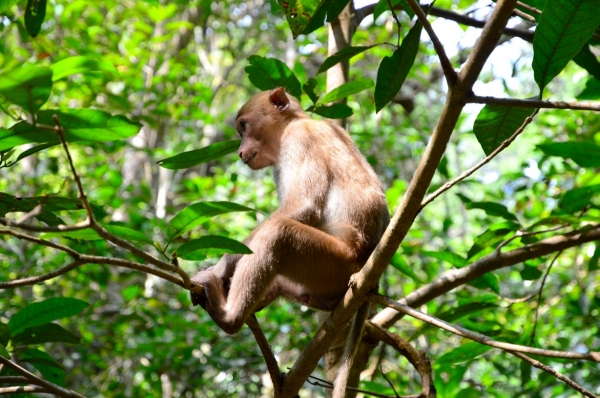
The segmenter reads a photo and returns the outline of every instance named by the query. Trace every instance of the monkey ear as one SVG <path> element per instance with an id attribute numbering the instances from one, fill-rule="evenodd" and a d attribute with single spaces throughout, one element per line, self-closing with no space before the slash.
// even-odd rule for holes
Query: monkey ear
<path id="1" fill-rule="evenodd" d="M 270 95 L 270 102 L 275 106 L 281 111 L 283 111 L 289 107 L 290 101 L 286 94 L 284 88 L 280 87 L 271 92 Z"/>

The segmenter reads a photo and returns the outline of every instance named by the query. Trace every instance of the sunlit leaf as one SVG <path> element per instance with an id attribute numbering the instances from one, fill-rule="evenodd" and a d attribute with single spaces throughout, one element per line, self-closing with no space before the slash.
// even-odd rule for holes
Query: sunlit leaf
<path id="1" fill-rule="evenodd" d="M 245 68 L 247 74 L 250 81 L 253 85 L 261 90 L 271 90 L 281 86 L 290 94 L 299 99 L 301 95 L 301 84 L 292 70 L 288 68 L 286 64 L 279 60 L 272 58 L 267 58 L 255 55 L 253 55 L 248 58 L 250 65 Z"/>
<path id="2" fill-rule="evenodd" d="M 12 335 L 13 336 L 26 329 L 35 326 L 42 325 L 49 322 L 66 317 L 72 316 L 78 314 L 89 305 L 85 302 L 74 298 L 56 297 L 39 302 L 32 303 L 23 308 L 12 316 L 8 324 Z"/>
<path id="3" fill-rule="evenodd" d="M 324 2 L 324 0 L 308 0 L 304 1 L 292 0 L 287 1 L 282 1 L 279 3 L 283 9 L 294 38 L 301 34 L 315 15 L 316 11 Z"/>
<path id="4" fill-rule="evenodd" d="M 575 57 L 592 36 L 595 30 L 600 24 L 600 13 L 598 9 L 598 0 L 548 0 L 542 12 L 535 33 L 533 43 L 534 56 L 533 61 L 534 77 L 541 93 L 548 83 L 562 71 L 569 61 Z"/>
<path id="5" fill-rule="evenodd" d="M 41 344 L 51 342 L 64 342 L 72 344 L 79 344 L 80 340 L 79 338 L 57 324 L 51 323 L 46 323 L 41 325 L 30 327 L 17 334 L 13 338 L 13 343 L 22 345 L 35 344 Z"/>
<path id="6" fill-rule="evenodd" d="M 200 149 L 184 152 L 169 158 L 164 159 L 157 162 L 159 166 L 169 169 L 182 169 L 191 167 L 214 160 L 233 152 L 239 148 L 241 140 L 234 140 L 232 141 L 228 141 L 218 142 Z"/>
<path id="7" fill-rule="evenodd" d="M 543 144 L 536 146 L 543 151 L 547 155 L 573 159 L 572 160 L 581 167 L 600 167 L 600 146 L 592 142 L 567 142 Z"/>
<path id="8" fill-rule="evenodd" d="M 314 91 L 318 83 L 316 79 L 312 78 L 310 78 L 303 86 L 303 88 L 304 92 L 308 95 L 312 102 L 315 103 L 318 101 L 319 96 Z"/>
<path id="9" fill-rule="evenodd" d="M 590 205 L 593 197 L 600 195 L 600 184 L 596 185 L 591 185 L 573 189 L 566 192 L 562 197 L 559 204 L 559 207 L 569 213 L 573 213 L 582 209 L 586 206 Z"/>
<path id="10" fill-rule="evenodd" d="M 362 91 L 373 87 L 373 82 L 368 79 L 362 79 L 360 80 L 352 81 L 344 84 L 332 90 L 326 94 L 320 99 L 319 104 L 325 104 L 337 101 Z"/>
<path id="11" fill-rule="evenodd" d="M 523 108 L 512 106 L 505 106 L 488 104 L 480 111 L 474 123 L 473 130 L 478 141 L 486 155 L 488 155 L 498 148 L 502 142 L 512 136 L 515 132 L 534 111 L 531 109 Z"/>
<path id="12" fill-rule="evenodd" d="M 474 342 L 469 342 L 457 348 L 455 348 L 435 360 L 436 365 L 443 365 L 456 363 L 468 361 L 472 360 L 480 356 L 488 351 L 492 349 L 492 347 Z"/>
<path id="13" fill-rule="evenodd" d="M 208 257 L 219 255 L 224 253 L 237 254 L 251 254 L 252 252 L 247 246 L 240 242 L 232 239 L 220 236 L 209 235 L 196 239 L 191 240 L 178 247 L 177 252 L 178 257 L 188 260 L 202 260 Z"/>
<path id="14" fill-rule="evenodd" d="M 18 0 L 0 0 L 0 15 L 5 15 L 7 11 L 9 11 L 12 6 L 18 2 Z"/>
<path id="15" fill-rule="evenodd" d="M 94 60 L 83 56 L 73 56 L 59 61 L 51 66 L 52 72 L 53 70 L 52 80 L 55 81 L 62 79 L 73 74 L 86 73 L 100 71 L 107 72 L 115 76 L 119 76 L 119 72 L 110 62 Z"/>
<path id="16" fill-rule="evenodd" d="M 50 68 L 36 66 L 28 63 L 22 65 L 0 75 L 0 93 L 6 101 L 19 106 L 28 112 L 33 113 L 37 112 L 50 96 L 52 88 L 52 72 Z"/>
<path id="17" fill-rule="evenodd" d="M 458 268 L 460 268 L 466 265 L 466 259 L 459 255 L 449 251 L 432 252 L 430 251 L 421 251 L 424 255 L 435 258 L 439 260 L 445 261 Z"/>
<path id="18" fill-rule="evenodd" d="M 39 112 L 37 121 L 38 125 L 34 126 L 24 121 L 17 123 L 4 134 L 0 134 L 0 150 L 6 149 L 33 142 L 46 143 L 60 143 L 59 137 L 53 129 L 54 124 L 53 115 L 57 115 L 64 132 L 65 139 L 70 142 L 79 141 L 87 141 L 98 142 L 113 141 L 128 138 L 138 133 L 141 126 L 139 123 L 133 122 L 121 115 L 111 115 L 103 111 L 91 109 L 66 109 L 62 110 L 44 110 Z M 39 126 L 40 124 L 51 128 L 44 128 Z"/>
<path id="19" fill-rule="evenodd" d="M 404 38 L 400 47 L 395 51 L 391 57 L 384 57 L 381 62 L 378 69 L 375 91 L 375 98 L 376 112 L 378 112 L 393 99 L 400 90 L 413 64 L 418 52 L 421 31 L 423 26 L 417 21 Z"/>
<path id="20" fill-rule="evenodd" d="M 518 222 L 516 216 L 509 212 L 505 206 L 498 203 L 488 202 L 470 202 L 465 204 L 467 209 L 480 209 L 485 211 L 487 215 L 501 217 L 505 219 L 510 221 L 514 221 Z"/>
<path id="21" fill-rule="evenodd" d="M 498 307 L 498 303 L 489 302 L 485 303 L 477 302 L 473 302 L 468 304 L 462 305 L 440 313 L 435 314 L 436 317 L 450 323 L 460 319 L 464 317 L 478 312 L 496 309 Z M 436 327 L 426 322 L 410 336 L 410 341 L 414 340 L 427 331 Z"/>
<path id="22" fill-rule="evenodd" d="M 334 66 L 340 62 L 348 60 L 357 55 L 377 45 L 372 45 L 370 46 L 365 46 L 347 47 L 339 51 L 335 54 L 327 58 L 319 68 L 317 74 L 324 72 Z"/>
<path id="23" fill-rule="evenodd" d="M 391 265 L 402 273 L 406 275 L 412 279 L 417 282 L 423 282 L 408 264 L 405 259 L 403 255 L 399 253 L 395 253 L 392 258 L 390 262 Z"/>
<path id="24" fill-rule="evenodd" d="M 116 236 L 129 241 L 136 241 L 153 245 L 153 240 L 140 231 L 135 230 L 119 225 L 101 224 L 108 232 Z M 88 240 L 99 240 L 103 239 L 96 231 L 90 228 L 80 230 L 60 232 L 49 232 L 41 235 L 42 238 L 49 239 L 56 237 L 65 237 L 73 239 Z"/>
<path id="25" fill-rule="evenodd" d="M 178 236 L 190 230 L 203 223 L 209 219 L 215 216 L 232 212 L 245 212 L 249 211 L 254 212 L 256 210 L 231 202 L 220 201 L 216 202 L 200 202 L 188 206 L 174 216 L 167 226 L 167 237 L 169 241 Z"/>

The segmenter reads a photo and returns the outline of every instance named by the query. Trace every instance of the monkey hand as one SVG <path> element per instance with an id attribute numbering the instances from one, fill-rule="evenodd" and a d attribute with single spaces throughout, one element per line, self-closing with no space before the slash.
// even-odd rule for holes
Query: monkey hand
<path id="1" fill-rule="evenodd" d="M 192 304 L 194 307 L 199 305 L 206 310 L 207 302 L 206 289 L 201 293 L 197 293 L 190 290 L 190 296 Z M 191 278 L 191 281 L 195 284 L 202 286 L 203 288 L 206 281 L 205 275 L 202 275 L 207 272 L 207 268 L 201 268 L 196 275 Z"/>

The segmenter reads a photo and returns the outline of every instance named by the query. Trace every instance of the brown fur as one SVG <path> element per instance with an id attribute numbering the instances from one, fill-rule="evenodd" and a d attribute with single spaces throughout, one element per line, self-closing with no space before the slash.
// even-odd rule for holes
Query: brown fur
<path id="1" fill-rule="evenodd" d="M 377 177 L 344 130 L 326 122 L 313 120 L 304 112 L 297 101 L 279 88 L 271 92 L 260 92 L 239 110 L 236 120 L 236 128 L 242 137 L 239 156 L 252 170 L 273 166 L 280 207 L 244 241 L 254 253 L 249 255 L 226 255 L 214 266 L 199 272 L 191 279 L 205 288 L 205 296 L 192 295 L 193 303 L 202 305 L 218 325 L 228 333 L 237 333 L 248 315 L 282 296 L 317 309 L 332 310 L 347 290 L 350 276 L 361 268 L 379 240 L 389 221 L 387 206 L 381 185 Z"/>

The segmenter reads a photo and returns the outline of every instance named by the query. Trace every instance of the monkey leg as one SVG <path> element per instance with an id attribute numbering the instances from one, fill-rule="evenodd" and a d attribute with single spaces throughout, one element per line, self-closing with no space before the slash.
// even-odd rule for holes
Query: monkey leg
<path id="1" fill-rule="evenodd" d="M 247 243 L 254 254 L 242 256 L 236 265 L 227 299 L 220 288 L 217 278 L 204 278 L 196 281 L 204 286 L 208 300 L 207 310 L 215 322 L 226 332 L 232 334 L 238 332 L 247 316 L 258 308 L 282 295 L 318 308 L 331 309 L 339 300 L 347 289 L 349 277 L 361 267 L 351 247 L 343 241 L 314 228 L 290 219 L 278 217 L 269 220 L 257 229 Z"/>

